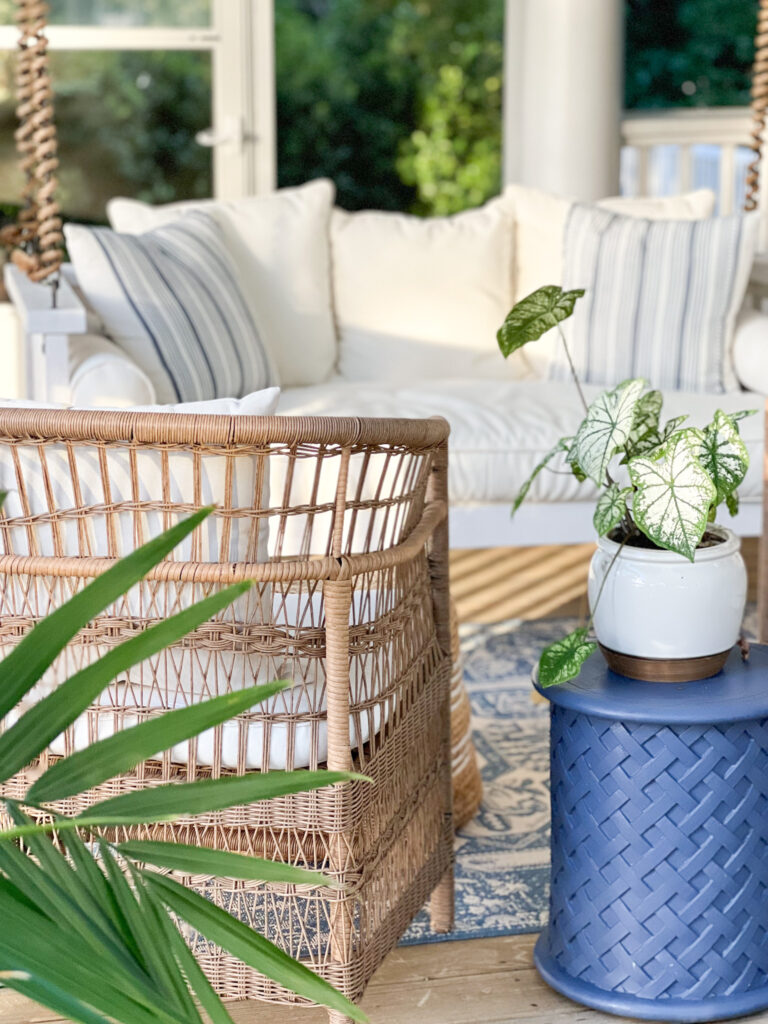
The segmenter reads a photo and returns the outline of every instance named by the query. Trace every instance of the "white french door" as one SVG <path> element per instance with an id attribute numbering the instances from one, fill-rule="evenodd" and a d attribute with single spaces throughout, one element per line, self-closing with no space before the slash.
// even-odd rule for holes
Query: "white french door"
<path id="1" fill-rule="evenodd" d="M 276 170 L 273 0 L 50 0 L 49 40 L 61 144 L 60 182 L 64 212 L 100 220 L 105 200 L 116 191 L 161 201 L 199 197 L 203 191 L 225 199 L 267 191 L 275 187 Z M 11 0 L 0 0 L 0 88 L 0 112 L 4 117 L 0 155 L 0 201 L 13 202 L 16 183 L 9 127 L 12 114 L 12 52 L 18 44 Z"/>

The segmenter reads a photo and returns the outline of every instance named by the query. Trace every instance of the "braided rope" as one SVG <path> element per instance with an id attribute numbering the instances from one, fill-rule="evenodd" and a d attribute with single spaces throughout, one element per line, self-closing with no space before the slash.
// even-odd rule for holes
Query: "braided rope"
<path id="1" fill-rule="evenodd" d="M 746 183 L 747 187 L 745 209 L 749 211 L 756 209 L 760 183 L 760 169 L 762 146 L 768 107 L 768 0 L 760 0 L 757 21 L 755 41 L 755 54 L 752 74 L 751 103 L 753 118 L 749 147 L 755 155 L 748 168 Z"/>
<path id="2" fill-rule="evenodd" d="M 48 42 L 45 33 L 48 9 L 44 0 L 17 0 L 16 20 L 20 30 L 19 49 L 16 76 L 18 127 L 14 135 L 25 180 L 21 194 L 22 205 L 17 224 L 3 230 L 0 240 L 13 249 L 12 260 L 34 281 L 42 281 L 56 272 L 61 264 L 63 235 L 59 207 L 55 197 L 58 164 L 56 131 L 53 116 L 53 92 L 48 65 Z"/>

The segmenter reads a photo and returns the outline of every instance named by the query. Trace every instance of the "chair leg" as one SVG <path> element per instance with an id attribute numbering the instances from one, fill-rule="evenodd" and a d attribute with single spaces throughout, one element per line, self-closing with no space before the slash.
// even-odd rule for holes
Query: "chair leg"
<path id="1" fill-rule="evenodd" d="M 429 907 L 430 919 L 432 931 L 436 933 L 446 933 L 452 930 L 454 925 L 454 889 L 453 866 L 447 870 L 430 898 Z"/>

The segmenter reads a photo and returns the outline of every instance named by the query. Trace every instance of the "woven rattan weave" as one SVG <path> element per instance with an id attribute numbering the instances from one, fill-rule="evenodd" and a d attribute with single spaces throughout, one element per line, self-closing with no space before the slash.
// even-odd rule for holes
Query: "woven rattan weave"
<path id="1" fill-rule="evenodd" d="M 433 925 L 447 931 L 452 919 L 452 847 L 449 701 L 451 632 L 449 624 L 446 497 L 448 427 L 444 421 L 204 416 L 169 414 L 8 409 L 0 412 L 0 485 L 9 491 L 0 525 L 0 650 L 6 651 L 39 619 L 126 551 L 205 503 L 216 502 L 216 511 L 187 544 L 69 643 L 42 685 L 49 688 L 126 637 L 233 580 L 256 580 L 248 595 L 172 648 L 125 675 L 43 758 L 43 762 L 124 724 L 259 680 L 290 677 L 294 687 L 244 716 L 81 798 L 61 805 L 70 814 L 107 795 L 166 782 L 283 765 L 362 769 L 374 784 L 357 783 L 144 829 L 140 832 L 320 867 L 345 884 L 344 890 L 196 878 L 187 880 L 300 958 L 354 999 L 432 892 Z M 294 1002 L 294 996 L 192 935 L 197 954 L 221 995 Z M 5 790 L 16 797 L 26 791 L 30 773 L 21 773 Z"/>

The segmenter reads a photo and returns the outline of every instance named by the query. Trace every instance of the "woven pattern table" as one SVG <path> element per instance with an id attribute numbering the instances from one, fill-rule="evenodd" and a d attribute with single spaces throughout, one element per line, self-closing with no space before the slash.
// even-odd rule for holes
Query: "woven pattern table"
<path id="1" fill-rule="evenodd" d="M 539 972 L 552 987 L 578 1002 L 608 1012 L 658 1021 L 710 1021 L 748 1014 L 768 1007 L 768 647 L 753 646 L 746 664 L 735 650 L 722 673 L 708 680 L 679 684 L 637 682 L 612 673 L 598 653 L 586 663 L 578 680 L 542 691 L 551 703 L 552 868 L 549 924 L 536 945 L 535 960 Z"/>

